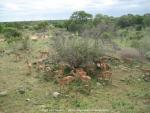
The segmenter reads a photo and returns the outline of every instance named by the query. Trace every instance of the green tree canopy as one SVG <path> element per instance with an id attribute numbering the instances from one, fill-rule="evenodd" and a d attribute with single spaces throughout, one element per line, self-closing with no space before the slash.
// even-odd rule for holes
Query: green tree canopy
<path id="1" fill-rule="evenodd" d="M 91 14 L 87 13 L 84 11 L 78 11 L 74 12 L 71 16 L 70 19 L 73 20 L 83 23 L 83 22 L 87 22 L 87 21 L 92 19 L 93 16 Z"/>
<path id="2" fill-rule="evenodd" d="M 4 29 L 3 32 L 7 42 L 10 43 L 15 42 L 22 39 L 22 34 L 18 29 L 10 27 L 8 27 Z"/>
<path id="3" fill-rule="evenodd" d="M 145 26 L 150 26 L 150 14 L 145 14 L 144 17 L 143 22 Z"/>
<path id="4" fill-rule="evenodd" d="M 73 13 L 70 18 L 66 23 L 67 30 L 75 32 L 81 32 L 82 28 L 83 30 L 84 28 L 89 26 L 93 24 L 91 24 L 92 22 L 92 18 L 93 16 L 91 14 L 87 13 L 84 11 L 77 11 Z"/>
<path id="5" fill-rule="evenodd" d="M 93 23 L 95 25 L 97 25 L 101 23 L 111 23 L 115 20 L 114 19 L 113 17 L 108 17 L 110 16 L 100 14 L 96 14 L 94 18 Z"/>
<path id="6" fill-rule="evenodd" d="M 37 30 L 41 32 L 45 32 L 48 28 L 48 22 L 41 22 L 38 24 L 37 25 L 35 28 Z"/>

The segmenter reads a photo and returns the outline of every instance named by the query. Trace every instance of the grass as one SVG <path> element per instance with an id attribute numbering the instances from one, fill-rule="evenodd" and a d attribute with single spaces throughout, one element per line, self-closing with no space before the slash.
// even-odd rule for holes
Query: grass
<path id="1" fill-rule="evenodd" d="M 60 97 L 56 98 L 52 97 L 52 93 L 59 90 L 59 85 L 51 81 L 46 82 L 43 78 L 43 74 L 41 73 L 33 72 L 32 75 L 27 75 L 28 71 L 25 62 L 25 58 L 18 62 L 14 62 L 14 55 L 5 55 L 0 57 L 0 91 L 8 90 L 8 95 L 1 97 L 0 95 L 0 112 L 9 113 L 49 113 L 53 113 L 57 110 L 61 110 L 61 113 L 65 113 L 69 110 L 83 110 L 81 113 L 85 110 L 99 110 L 99 112 L 103 110 L 109 113 L 148 113 L 150 109 L 149 107 L 150 101 L 150 93 L 149 82 L 145 82 L 140 76 L 143 74 L 139 71 L 134 70 L 127 72 L 122 71 L 118 68 L 113 70 L 113 80 L 112 85 L 95 85 L 97 84 L 95 80 L 92 81 L 92 89 L 90 94 L 83 93 L 79 92 L 77 98 L 74 90 L 64 93 Z M 38 51 L 44 49 L 48 47 L 48 40 L 40 40 L 36 42 L 32 42 L 32 53 L 27 55 L 21 50 L 22 56 L 30 56 L 31 61 L 35 61 L 37 56 L 39 55 Z M 2 46 L 8 50 L 10 48 L 5 44 Z M 23 93 L 19 93 L 20 90 L 26 91 Z M 66 88 L 70 86 L 66 86 Z"/>

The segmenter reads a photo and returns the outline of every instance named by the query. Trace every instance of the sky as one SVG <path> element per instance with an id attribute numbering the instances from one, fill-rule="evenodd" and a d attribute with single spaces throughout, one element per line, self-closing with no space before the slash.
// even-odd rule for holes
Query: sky
<path id="1" fill-rule="evenodd" d="M 119 16 L 127 14 L 139 14 L 141 15 L 146 13 L 150 13 L 150 0 L 0 0 L 0 22 L 19 21 L 41 20 L 55 20 L 68 19 L 74 11 L 84 10 L 85 11 L 90 13 L 94 15 L 98 13 L 111 16 Z"/>

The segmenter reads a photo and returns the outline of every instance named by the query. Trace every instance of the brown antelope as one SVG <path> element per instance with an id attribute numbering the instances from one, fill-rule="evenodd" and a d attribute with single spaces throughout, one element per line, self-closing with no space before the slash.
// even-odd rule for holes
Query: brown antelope
<path id="1" fill-rule="evenodd" d="M 59 70 L 56 72 L 60 75 L 64 75 L 64 72 L 65 68 L 70 68 L 72 67 L 68 64 L 62 63 L 64 64 L 60 64 L 59 66 Z M 70 75 L 70 74 L 69 73 L 69 75 Z"/>
<path id="2" fill-rule="evenodd" d="M 88 74 L 81 68 L 77 69 L 76 70 L 76 74 L 75 72 L 76 77 L 78 77 L 84 82 L 90 82 L 91 81 L 91 77 L 86 75 Z"/>
<path id="3" fill-rule="evenodd" d="M 5 50 L 1 49 L 0 50 L 0 55 L 3 55 L 5 52 Z"/>
<path id="4" fill-rule="evenodd" d="M 80 79 L 84 82 L 90 82 L 91 81 L 91 77 L 89 76 L 82 75 L 81 77 L 80 75 Z"/>
<path id="5" fill-rule="evenodd" d="M 16 61 L 20 61 L 21 59 L 22 58 L 20 53 L 18 53 L 14 52 L 13 54 L 15 55 Z"/>
<path id="6" fill-rule="evenodd" d="M 40 57 L 41 59 L 46 58 L 49 56 L 49 52 L 47 51 L 39 51 L 40 53 Z"/>
<path id="7" fill-rule="evenodd" d="M 64 72 L 64 66 L 62 64 L 59 68 L 59 70 L 54 71 L 56 80 L 59 81 L 60 78 L 63 78 Z"/>
<path id="8" fill-rule="evenodd" d="M 37 70 L 39 71 L 43 71 L 45 69 L 45 65 L 43 63 L 43 59 L 38 59 L 37 64 Z"/>
<path id="9" fill-rule="evenodd" d="M 111 76 L 112 78 L 112 72 L 108 71 L 103 71 L 105 72 L 101 72 L 101 76 L 103 80 L 109 79 L 107 80 L 112 80 Z"/>
<path id="10" fill-rule="evenodd" d="M 141 68 L 141 71 L 145 74 L 146 74 L 150 75 L 150 68 L 145 69 Z"/>
<path id="11" fill-rule="evenodd" d="M 76 69 L 76 74 L 75 72 L 76 77 L 75 78 L 79 79 L 84 83 L 86 84 L 83 86 L 86 86 L 86 89 L 90 92 L 91 91 L 91 87 L 89 86 L 91 86 L 91 82 L 89 81 L 91 81 L 91 77 L 86 75 L 88 74 L 81 68 L 80 69 Z"/>
<path id="12" fill-rule="evenodd" d="M 29 61 L 27 58 L 26 62 L 29 72 L 30 75 L 32 72 L 32 63 L 30 62 Z"/>
<path id="13" fill-rule="evenodd" d="M 76 75 L 77 74 L 80 76 L 86 75 L 85 76 L 88 74 L 81 68 L 79 68 L 74 71 L 76 71 Z"/>
<path id="14" fill-rule="evenodd" d="M 110 65 L 106 63 L 99 61 L 101 62 L 97 63 L 97 67 L 101 69 L 103 71 L 105 71 L 111 69 Z"/>
<path id="15" fill-rule="evenodd" d="M 106 57 L 101 57 L 99 61 L 96 61 L 96 66 L 102 70 L 100 71 L 105 71 L 111 69 L 110 65 L 105 62 L 109 59 Z"/>
<path id="16" fill-rule="evenodd" d="M 143 78 L 145 81 L 150 82 L 150 68 L 146 68 L 146 69 L 141 68 L 140 70 L 142 71 L 144 75 Z"/>
<path id="17" fill-rule="evenodd" d="M 45 65 L 43 64 L 39 64 L 38 67 L 38 71 L 44 71 L 45 67 Z"/>
<path id="18" fill-rule="evenodd" d="M 63 77 L 63 78 L 59 80 L 59 84 L 62 86 L 65 86 L 63 85 L 68 84 L 72 82 L 75 78 L 72 76 L 65 76 L 67 77 Z"/>
<path id="19" fill-rule="evenodd" d="M 64 89 L 64 85 L 67 85 L 71 83 L 75 78 L 76 77 L 71 76 L 68 76 L 64 77 L 62 79 L 58 80 L 58 82 L 60 86 L 60 92 L 63 87 Z"/>

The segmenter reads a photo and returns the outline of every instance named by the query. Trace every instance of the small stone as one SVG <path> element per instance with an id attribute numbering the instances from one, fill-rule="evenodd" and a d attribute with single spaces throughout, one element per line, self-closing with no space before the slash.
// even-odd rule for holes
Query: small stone
<path id="1" fill-rule="evenodd" d="M 22 87 L 20 87 L 19 86 L 18 91 L 20 94 L 24 94 L 26 92 L 26 88 Z"/>
<path id="2" fill-rule="evenodd" d="M 29 97 L 28 99 L 27 97 L 26 101 L 30 101 Z"/>
<path id="3" fill-rule="evenodd" d="M 53 94 L 53 97 L 57 98 L 60 94 L 59 92 L 53 92 L 52 96 Z"/>
<path id="4" fill-rule="evenodd" d="M 69 97 L 69 95 L 65 95 L 65 97 Z"/>
<path id="5" fill-rule="evenodd" d="M 96 84 L 97 86 L 101 86 L 102 84 L 98 82 Z"/>
<path id="6" fill-rule="evenodd" d="M 8 91 L 2 91 L 1 93 L 0 91 L 0 96 L 7 96 L 8 95 Z"/>
<path id="7" fill-rule="evenodd" d="M 141 79 L 136 79 L 139 81 L 141 81 Z"/>

